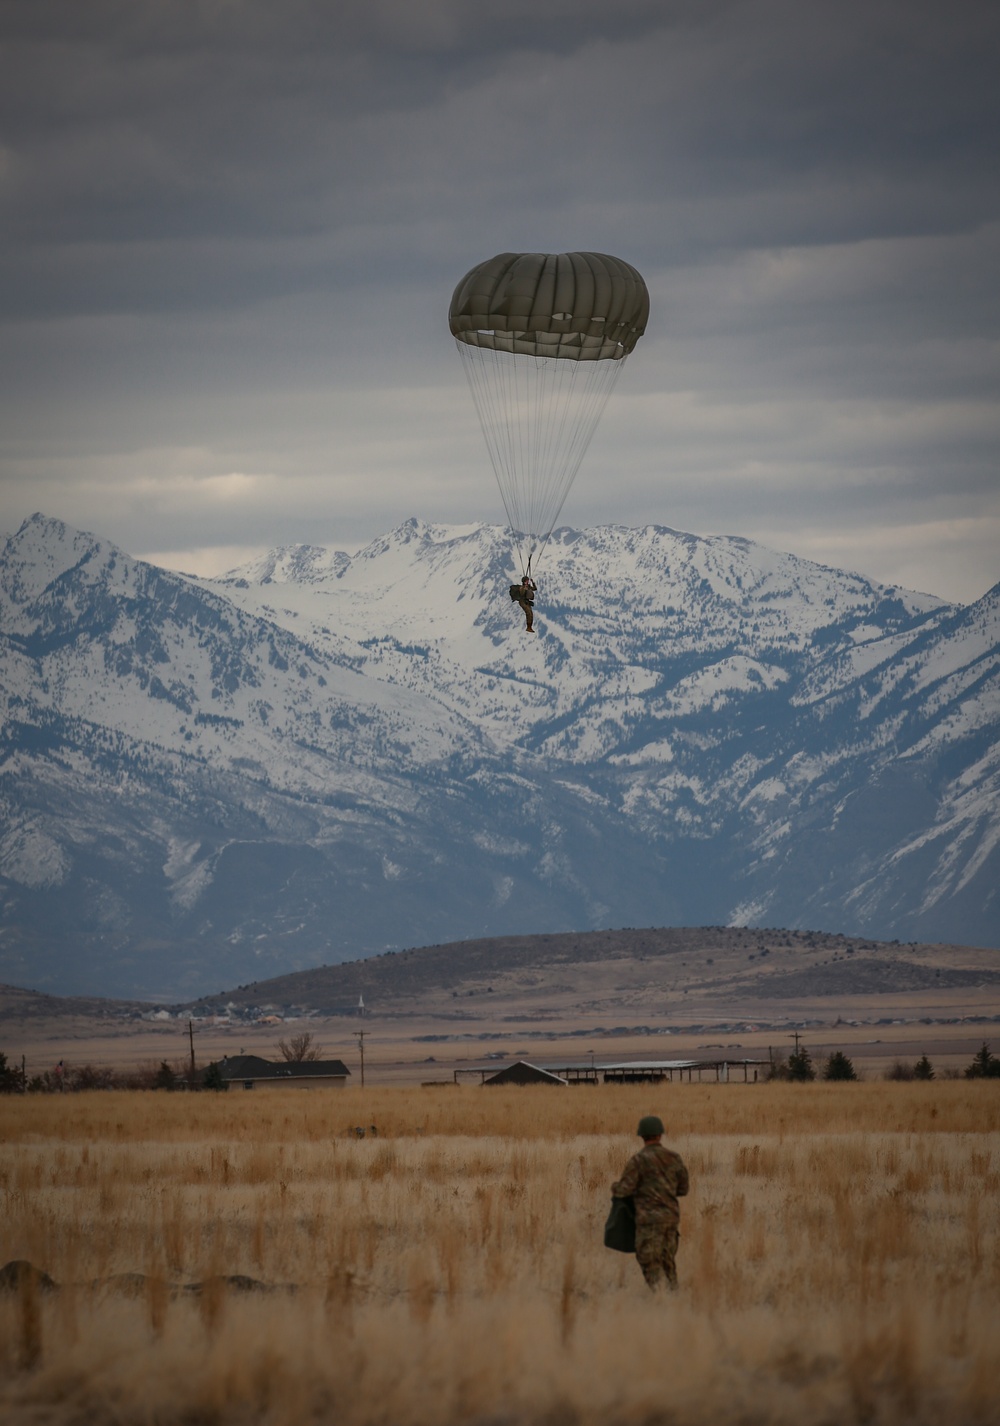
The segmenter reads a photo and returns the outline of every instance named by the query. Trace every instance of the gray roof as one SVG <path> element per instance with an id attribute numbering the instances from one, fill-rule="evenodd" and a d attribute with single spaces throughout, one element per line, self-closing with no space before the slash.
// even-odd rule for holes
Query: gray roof
<path id="1" fill-rule="evenodd" d="M 502 1084 L 507 1083 L 516 1084 L 541 1083 L 565 1085 L 566 1081 L 554 1073 L 523 1060 L 518 1060 L 496 1071 L 484 1080 L 484 1084 Z"/>
<path id="2" fill-rule="evenodd" d="M 742 1056 L 721 1055 L 711 1059 L 657 1060 L 610 1062 L 603 1062 L 595 1067 L 600 1070 L 616 1071 L 629 1070 L 646 1071 L 710 1068 L 717 1064 L 740 1065 L 768 1064 L 768 1059 L 749 1058 Z"/>
<path id="3" fill-rule="evenodd" d="M 605 1070 L 625 1070 L 648 1071 L 696 1068 L 702 1062 L 690 1059 L 677 1059 L 675 1060 L 654 1060 L 611 1062 L 603 1062 L 598 1068 Z"/>
<path id="4" fill-rule="evenodd" d="M 270 1061 L 256 1055 L 242 1055 L 223 1058 L 218 1064 L 223 1079 L 229 1080 L 307 1078 L 327 1078 L 348 1076 L 351 1072 L 341 1060 Z"/>
<path id="5" fill-rule="evenodd" d="M 742 1065 L 767 1064 L 769 1060 L 724 1055 L 708 1059 L 676 1059 L 621 1061 L 592 1060 L 578 1061 L 551 1061 L 546 1066 L 535 1066 L 557 1076 L 568 1073 L 595 1073 L 628 1071 L 645 1072 L 714 1068 L 717 1064 Z M 528 1063 L 525 1061 L 513 1061 L 502 1067 L 494 1065 L 469 1066 L 463 1073 L 495 1074 L 500 1069 L 510 1067 L 512 1063 Z"/>

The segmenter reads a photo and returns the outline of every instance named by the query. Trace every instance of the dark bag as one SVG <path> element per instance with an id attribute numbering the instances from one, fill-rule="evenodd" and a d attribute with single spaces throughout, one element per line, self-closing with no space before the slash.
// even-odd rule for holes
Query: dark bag
<path id="1" fill-rule="evenodd" d="M 513 583 L 509 588 L 510 599 L 515 602 L 519 602 L 522 593 L 521 586 Z"/>
<path id="2" fill-rule="evenodd" d="M 610 1211 L 604 1227 L 604 1244 L 607 1248 L 626 1253 L 634 1253 L 636 1244 L 634 1199 L 630 1197 L 624 1198 L 613 1198 Z"/>

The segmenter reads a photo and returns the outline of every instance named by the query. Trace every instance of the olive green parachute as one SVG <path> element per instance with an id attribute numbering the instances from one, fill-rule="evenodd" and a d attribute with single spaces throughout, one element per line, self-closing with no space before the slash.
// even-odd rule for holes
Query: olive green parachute
<path id="1" fill-rule="evenodd" d="M 461 355 L 509 523 L 517 539 L 522 568 L 529 571 L 551 533 L 624 361 L 645 329 L 649 307 L 648 291 L 640 274 L 626 262 L 602 253 L 500 254 L 473 268 L 455 288 L 448 321 Z"/>
<path id="2" fill-rule="evenodd" d="M 649 300 L 645 283 L 638 271 L 620 259 L 597 253 L 535 254 L 502 254 L 474 267 L 458 285 L 453 296 L 449 314 L 450 329 L 458 341 L 467 346 L 527 355 L 577 361 L 620 360 L 632 351 L 648 320 Z"/>

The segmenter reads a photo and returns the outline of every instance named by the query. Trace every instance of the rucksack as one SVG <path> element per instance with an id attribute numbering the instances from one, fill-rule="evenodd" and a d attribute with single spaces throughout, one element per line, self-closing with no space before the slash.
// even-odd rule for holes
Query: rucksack
<path id="1" fill-rule="evenodd" d="M 604 1229 L 604 1245 L 614 1250 L 627 1253 L 634 1253 L 636 1242 L 636 1229 L 634 1197 L 630 1196 L 625 1198 L 612 1198 L 611 1208 Z"/>
<path id="2" fill-rule="evenodd" d="M 521 596 L 521 586 L 517 584 L 512 584 L 509 588 L 510 599 L 515 602 L 518 602 Z"/>

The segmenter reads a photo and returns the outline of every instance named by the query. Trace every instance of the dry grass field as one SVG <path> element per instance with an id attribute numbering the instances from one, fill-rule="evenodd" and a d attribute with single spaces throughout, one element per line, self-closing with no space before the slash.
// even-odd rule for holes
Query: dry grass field
<path id="1" fill-rule="evenodd" d="M 0 1262 L 26 1258 L 62 1286 L 48 1293 L 30 1284 L 0 1294 L 0 1417 L 13 1426 L 194 1423 L 365 1426 L 574 1426 L 725 1426 L 729 1423 L 901 1423 L 911 1426 L 1000 1421 L 997 1330 L 1000 1282 L 1000 1085 L 958 1082 L 912 1084 L 609 1087 L 565 1089 L 394 1088 L 280 1095 L 88 1094 L 0 1099 Z M 633 1259 L 602 1248 L 609 1185 L 637 1146 L 631 1130 L 642 1112 L 659 1112 L 692 1173 L 692 1193 L 683 1205 L 678 1294 L 649 1294 Z M 249 1292 L 223 1279 L 241 1273 L 273 1288 Z"/>

